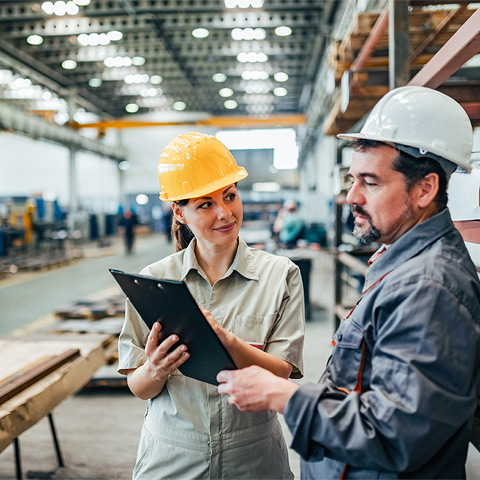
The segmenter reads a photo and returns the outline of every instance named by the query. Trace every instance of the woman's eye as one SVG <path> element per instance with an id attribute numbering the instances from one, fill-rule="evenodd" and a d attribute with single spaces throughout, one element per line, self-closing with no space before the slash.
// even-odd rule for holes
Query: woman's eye
<path id="1" fill-rule="evenodd" d="M 233 201 L 236 197 L 236 194 L 234 193 L 227 195 L 227 200 Z"/>
<path id="2" fill-rule="evenodd" d="M 201 204 L 200 204 L 198 208 L 203 209 L 207 209 L 211 204 L 210 202 L 206 202 Z"/>

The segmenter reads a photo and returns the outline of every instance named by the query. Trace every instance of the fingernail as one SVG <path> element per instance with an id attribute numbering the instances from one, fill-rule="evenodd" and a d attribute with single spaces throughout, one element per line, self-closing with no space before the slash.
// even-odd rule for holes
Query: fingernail
<path id="1" fill-rule="evenodd" d="M 173 337 L 172 335 L 172 342 L 174 342 L 178 341 L 178 337 L 174 335 Z"/>

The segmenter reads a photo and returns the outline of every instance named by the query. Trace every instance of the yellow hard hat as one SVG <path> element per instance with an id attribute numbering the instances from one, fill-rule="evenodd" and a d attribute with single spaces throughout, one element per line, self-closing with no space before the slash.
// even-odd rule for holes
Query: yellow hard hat
<path id="1" fill-rule="evenodd" d="M 160 155 L 158 166 L 158 172 L 161 191 L 160 199 L 164 201 L 174 201 L 199 197 L 213 192 L 221 188 L 244 179 L 248 174 L 244 168 L 238 166 L 229 150 L 217 139 L 211 135 L 194 132 L 189 132 L 172 139 Z"/>

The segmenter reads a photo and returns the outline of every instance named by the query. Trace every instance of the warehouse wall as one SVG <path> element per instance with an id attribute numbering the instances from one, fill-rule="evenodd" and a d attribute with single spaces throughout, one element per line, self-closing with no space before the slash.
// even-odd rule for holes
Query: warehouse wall
<path id="1" fill-rule="evenodd" d="M 69 148 L 60 145 L 8 132 L 0 132 L 0 193 L 1 197 L 10 196 L 28 196 L 38 193 L 56 195 L 60 205 L 65 208 L 69 207 L 70 199 L 70 187 L 69 183 L 70 159 Z M 76 152 L 76 169 L 79 206 L 95 212 L 105 212 L 116 211 L 120 196 L 118 169 L 116 162 L 88 152 Z"/>

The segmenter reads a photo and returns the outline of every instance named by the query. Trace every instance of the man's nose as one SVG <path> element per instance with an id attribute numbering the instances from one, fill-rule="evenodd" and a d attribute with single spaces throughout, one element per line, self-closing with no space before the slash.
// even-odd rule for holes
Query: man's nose
<path id="1" fill-rule="evenodd" d="M 355 184 L 352 184 L 346 195 L 346 200 L 350 205 L 359 204 L 361 205 L 365 203 L 365 199 L 363 194 L 361 193 L 360 188 L 360 187 Z"/>

